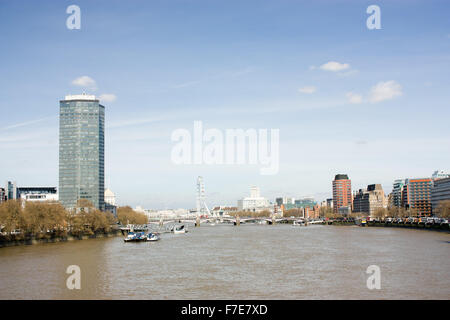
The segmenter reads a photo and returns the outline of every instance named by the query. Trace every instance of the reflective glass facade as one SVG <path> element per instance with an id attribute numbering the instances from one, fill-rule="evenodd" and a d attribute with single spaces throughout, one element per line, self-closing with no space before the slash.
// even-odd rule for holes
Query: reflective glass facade
<path id="1" fill-rule="evenodd" d="M 60 100 L 60 107 L 59 157 L 59 199 L 63 206 L 70 209 L 75 207 L 78 199 L 86 199 L 92 202 L 96 208 L 104 210 L 104 125 L 105 107 L 99 104 L 99 100 L 92 99 L 80 100 Z"/>

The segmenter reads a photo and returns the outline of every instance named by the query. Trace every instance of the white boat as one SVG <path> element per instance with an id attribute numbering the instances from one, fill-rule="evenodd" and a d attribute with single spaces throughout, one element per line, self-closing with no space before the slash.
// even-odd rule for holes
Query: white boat
<path id="1" fill-rule="evenodd" d="M 147 236 L 147 241 L 156 241 L 160 240 L 160 236 L 159 238 L 158 234 L 154 233 L 149 233 Z"/>
<path id="2" fill-rule="evenodd" d="M 187 231 L 184 225 L 182 225 L 177 227 L 178 226 L 173 227 L 171 231 L 175 234 L 183 234 L 187 232 Z"/>
<path id="3" fill-rule="evenodd" d="M 305 226 L 305 223 L 301 220 L 294 220 L 293 225 L 294 226 Z"/>

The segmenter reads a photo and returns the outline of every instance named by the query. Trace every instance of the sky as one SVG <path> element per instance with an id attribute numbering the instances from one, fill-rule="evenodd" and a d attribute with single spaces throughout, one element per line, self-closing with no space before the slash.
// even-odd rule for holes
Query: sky
<path id="1" fill-rule="evenodd" d="M 197 175 L 204 178 L 208 205 L 236 205 L 238 199 L 249 195 L 249 186 L 258 185 L 262 195 L 272 200 L 280 196 L 296 197 L 313 196 L 319 201 L 331 196 L 331 182 L 337 173 L 348 173 L 354 190 L 365 188 L 368 184 L 381 183 L 386 193 L 390 192 L 395 178 L 428 177 L 436 170 L 450 171 L 450 129 L 448 125 L 450 94 L 450 2 L 434 0 L 387 1 L 187 0 L 135 1 L 32 1 L 0 0 L 0 181 L 17 181 L 18 186 L 58 186 L 58 150 L 59 102 L 65 95 L 86 92 L 98 96 L 106 109 L 105 150 L 106 185 L 116 194 L 118 204 L 162 209 L 195 207 Z M 175 164 L 171 158 L 171 153 L 176 143 L 170 139 L 173 132 L 181 127 L 193 133 L 194 121 L 201 121 L 205 129 L 279 129 L 279 171 L 272 175 L 260 175 L 260 164 Z M 74 4 L 81 8 L 81 29 L 68 29 L 66 8 Z M 368 29 L 366 8 L 378 4 L 381 14 L 381 29 Z"/>

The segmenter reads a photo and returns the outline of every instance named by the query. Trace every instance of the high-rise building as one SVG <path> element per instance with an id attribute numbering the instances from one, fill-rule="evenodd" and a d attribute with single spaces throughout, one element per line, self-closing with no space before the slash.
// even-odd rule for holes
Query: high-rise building
<path id="1" fill-rule="evenodd" d="M 396 179 L 393 184 L 392 195 L 392 205 L 396 207 L 402 207 L 402 195 L 403 187 L 405 184 L 405 179 Z"/>
<path id="2" fill-rule="evenodd" d="M 347 207 L 351 208 L 352 204 L 351 181 L 346 174 L 337 174 L 334 179 L 332 183 L 333 193 L 333 209 L 335 213 L 339 213 L 339 208 L 343 207 Z"/>
<path id="3" fill-rule="evenodd" d="M 5 192 L 6 198 L 7 200 L 18 199 L 17 188 L 16 182 L 7 181 L 6 183 Z"/>
<path id="4" fill-rule="evenodd" d="M 270 208 L 270 202 L 265 198 L 260 196 L 260 192 L 258 187 L 253 186 L 250 190 L 250 197 L 246 197 L 240 200 L 238 200 L 238 209 L 242 211 L 242 210 L 247 211 L 254 211 L 254 212 L 271 209 Z"/>
<path id="5" fill-rule="evenodd" d="M 353 201 L 353 212 L 364 213 L 372 216 L 378 208 L 385 208 L 387 205 L 387 200 L 383 190 L 381 184 L 373 184 L 368 186 L 366 190 L 360 189 L 358 193 L 355 194 Z"/>
<path id="6" fill-rule="evenodd" d="M 60 125 L 59 148 L 59 199 L 63 206 L 69 209 L 75 208 L 79 199 L 87 199 L 98 209 L 104 210 L 104 126 L 105 108 L 99 102 L 94 95 L 83 95 L 67 95 L 65 99 L 60 101 Z"/>
<path id="7" fill-rule="evenodd" d="M 431 192 L 431 196 L 432 210 L 433 214 L 437 213 L 437 209 L 440 202 L 446 200 L 450 200 L 450 178 L 445 178 L 443 179 L 439 179 L 435 181 Z"/>
<path id="8" fill-rule="evenodd" d="M 409 208 L 413 208 L 416 209 L 419 215 L 431 215 L 432 210 L 431 201 L 431 191 L 433 184 L 433 178 L 418 178 L 416 179 L 409 179 L 407 190 L 409 203 Z"/>

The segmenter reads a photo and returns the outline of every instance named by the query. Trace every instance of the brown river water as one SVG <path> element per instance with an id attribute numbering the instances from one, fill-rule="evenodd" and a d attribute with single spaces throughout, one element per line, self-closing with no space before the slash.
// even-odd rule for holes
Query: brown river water
<path id="1" fill-rule="evenodd" d="M 0 248 L 0 299 L 450 299 L 450 233 L 417 230 L 348 226 L 320 226 L 296 227 L 289 225 L 249 225 L 233 226 L 227 225 L 203 226 L 198 228 L 190 227 L 187 234 L 163 234 L 159 242 L 124 243 L 123 238 L 118 237 L 14 247 Z M 369 265 L 378 265 L 381 271 L 381 289 L 368 290 L 366 283 L 368 276 L 365 271 Z M 66 268 L 70 265 L 78 265 L 81 270 L 81 289 L 68 290 Z"/>

